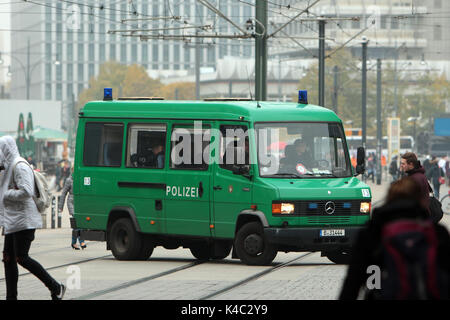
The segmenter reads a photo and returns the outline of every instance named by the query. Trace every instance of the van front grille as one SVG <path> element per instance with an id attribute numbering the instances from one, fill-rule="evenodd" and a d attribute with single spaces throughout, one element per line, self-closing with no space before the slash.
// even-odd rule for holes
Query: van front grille
<path id="1" fill-rule="evenodd" d="M 313 217 L 309 216 L 308 218 L 307 216 L 307 223 L 310 224 L 322 225 L 325 224 L 346 224 L 350 223 L 350 217 L 345 217 L 339 216 L 331 217 L 321 216 Z"/>

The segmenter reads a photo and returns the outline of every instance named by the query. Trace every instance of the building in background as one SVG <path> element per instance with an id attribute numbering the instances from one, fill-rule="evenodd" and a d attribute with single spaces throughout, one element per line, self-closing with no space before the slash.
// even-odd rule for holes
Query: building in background
<path id="1" fill-rule="evenodd" d="M 164 40 L 153 40 L 141 41 L 137 36 L 125 37 L 118 33 L 112 34 L 112 30 L 141 30 L 133 34 L 184 35 L 202 31 L 193 27 L 202 26 L 210 32 L 225 34 L 236 34 L 239 30 L 195 0 L 118 1 L 114 0 L 56 1 L 44 0 L 37 2 L 13 2 L 11 6 L 12 52 L 16 58 L 11 63 L 11 98 L 16 99 L 34 99 L 63 101 L 63 113 L 67 115 L 73 94 L 76 98 L 81 91 L 89 85 L 89 79 L 97 75 L 102 63 L 112 60 L 125 64 L 137 63 L 147 69 L 150 76 L 161 77 L 194 75 L 196 46 L 199 51 L 200 66 L 212 68 L 217 72 L 217 61 L 226 57 L 254 58 L 254 39 L 194 39 L 190 41 Z M 365 35 L 370 41 L 368 48 L 369 60 L 381 56 L 392 61 L 411 60 L 424 61 L 443 69 L 448 77 L 448 63 L 450 59 L 450 42 L 445 36 L 445 30 L 450 30 L 450 1 L 437 0 L 321 0 L 300 18 L 315 18 L 322 15 L 328 18 L 347 18 L 358 17 L 360 20 L 329 20 L 326 25 L 326 48 L 332 50 L 344 44 L 358 58 L 361 53 L 361 36 Z M 296 19 L 274 39 L 269 40 L 269 59 L 280 71 L 273 71 L 272 81 L 277 81 L 278 75 L 291 72 L 299 80 L 303 72 L 299 70 L 289 71 L 290 66 L 286 61 L 296 58 L 298 64 L 316 59 L 318 44 L 318 21 Z M 268 1 L 269 33 L 303 10 L 311 1 L 278 0 Z M 208 0 L 221 12 L 239 25 L 245 27 L 247 20 L 255 16 L 254 1 L 222 0 Z M 285 99 L 273 93 L 268 99 Z M 254 79 L 254 72 L 249 70 L 248 78 Z M 355 36 L 366 27 L 365 33 Z M 369 25 L 374 18 L 377 24 Z"/>
<path id="2" fill-rule="evenodd" d="M 160 29 L 154 33 L 169 33 L 182 34 L 195 29 L 168 30 L 172 28 L 209 25 L 223 33 L 234 33 L 233 27 L 194 0 L 156 1 L 137 0 L 131 1 L 78 1 L 78 5 L 71 1 L 52 1 L 48 0 L 30 3 L 20 2 L 11 4 L 12 8 L 11 20 L 13 30 L 21 30 L 12 32 L 12 50 L 22 64 L 17 61 L 12 61 L 12 79 L 11 94 L 13 99 L 26 99 L 27 85 L 27 73 L 30 77 L 29 90 L 31 99 L 70 101 L 72 93 L 76 97 L 88 84 L 90 78 L 98 74 L 100 65 L 109 60 L 114 60 L 124 64 L 139 64 L 155 74 L 176 73 L 180 71 L 188 71 L 192 73 L 195 63 L 195 43 L 188 43 L 181 41 L 151 40 L 144 42 L 135 37 L 124 37 L 119 34 L 109 34 L 107 31 L 125 29 Z M 217 39 L 213 41 L 203 41 L 200 48 L 201 67 L 215 67 L 216 60 L 227 55 L 243 57 L 253 56 L 253 41 L 223 40 Z M 222 12 L 238 23 L 244 25 L 246 18 L 254 15 L 253 7 L 238 1 L 228 0 L 215 1 Z M 133 21 L 123 19 L 148 19 Z"/>
<path id="3" fill-rule="evenodd" d="M 355 56 L 360 56 L 362 36 L 366 36 L 369 41 L 368 50 L 368 57 L 380 57 L 386 59 L 445 60 L 450 61 L 450 42 L 445 37 L 445 30 L 450 30 L 450 1 L 432 0 L 322 0 L 310 9 L 309 14 L 305 14 L 290 24 L 286 31 L 291 37 L 318 37 L 318 17 L 322 16 L 327 19 L 325 27 L 326 48 L 332 50 L 344 44 L 346 48 L 350 48 Z M 317 55 L 318 39 L 301 40 L 302 48 L 291 39 L 284 39 L 282 45 L 272 48 L 271 55 L 281 54 L 285 56 L 311 57 L 313 54 Z M 280 13 L 274 20 L 276 26 L 280 26 L 298 13 L 305 6 L 305 1 L 297 1 L 298 6 L 287 0 L 280 0 Z M 366 29 L 363 33 L 359 34 L 362 29 Z"/>

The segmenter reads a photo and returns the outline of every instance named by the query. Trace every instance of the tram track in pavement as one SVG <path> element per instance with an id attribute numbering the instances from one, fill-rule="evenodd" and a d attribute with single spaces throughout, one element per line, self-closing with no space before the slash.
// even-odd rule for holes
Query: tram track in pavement
<path id="1" fill-rule="evenodd" d="M 110 257 L 113 255 L 111 254 L 107 254 L 109 255 L 104 255 L 102 256 L 89 258 L 77 261 L 73 261 L 68 263 L 63 264 L 45 268 L 46 271 L 52 270 L 60 268 L 68 267 L 68 266 L 81 264 L 97 260 L 105 258 Z M 24 272 L 26 273 L 19 274 L 19 277 L 24 276 L 30 275 L 32 273 L 28 272 Z M 0 282 L 5 281 L 5 280 L 4 276 L 3 278 L 0 278 Z"/>
<path id="2" fill-rule="evenodd" d="M 196 261 L 174 268 L 152 275 L 125 282 L 109 288 L 101 290 L 78 297 L 74 298 L 74 300 L 88 300 L 100 297 L 107 294 L 125 289 L 149 281 L 153 280 L 200 265 L 209 262 L 207 261 Z M 250 282 L 263 277 L 268 274 L 290 265 L 311 255 L 315 252 L 309 252 L 286 262 L 277 264 L 266 269 L 242 280 L 238 281 L 231 285 L 199 298 L 197 300 L 206 300 L 242 286 Z M 220 263 L 219 261 L 212 263 Z"/>
<path id="3" fill-rule="evenodd" d="M 253 281 L 263 277 L 269 274 L 285 267 L 301 260 L 315 253 L 313 252 L 308 252 L 286 262 L 278 264 L 239 281 L 226 287 L 209 294 L 202 297 L 198 298 L 198 300 L 207 300 L 235 289 L 239 287 L 243 286 Z"/>
<path id="4" fill-rule="evenodd" d="M 181 266 L 164 271 L 153 275 L 140 278 L 122 283 L 118 285 L 105 289 L 96 291 L 92 293 L 81 296 L 73 299 L 74 300 L 87 300 L 99 297 L 103 295 L 117 291 L 155 279 L 171 274 L 184 270 L 188 269 L 207 262 L 208 261 L 199 261 L 199 260 Z"/>

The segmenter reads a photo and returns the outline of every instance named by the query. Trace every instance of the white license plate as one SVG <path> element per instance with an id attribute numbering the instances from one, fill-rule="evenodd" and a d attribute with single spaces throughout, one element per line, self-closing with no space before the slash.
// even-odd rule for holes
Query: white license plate
<path id="1" fill-rule="evenodd" d="M 326 229 L 324 230 L 320 230 L 320 236 L 323 237 L 340 237 L 345 236 L 345 229 Z"/>

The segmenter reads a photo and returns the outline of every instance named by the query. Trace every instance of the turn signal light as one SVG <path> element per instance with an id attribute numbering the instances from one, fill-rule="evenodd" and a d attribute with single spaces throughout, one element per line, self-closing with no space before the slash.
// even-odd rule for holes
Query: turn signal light
<path id="1" fill-rule="evenodd" d="M 275 214 L 290 214 L 294 213 L 295 207 L 296 206 L 292 203 L 273 203 L 272 206 L 272 213 Z"/>
<path id="2" fill-rule="evenodd" d="M 370 213 L 371 209 L 371 202 L 361 202 L 360 207 L 360 212 L 362 213 L 366 213 L 364 214 Z"/>

